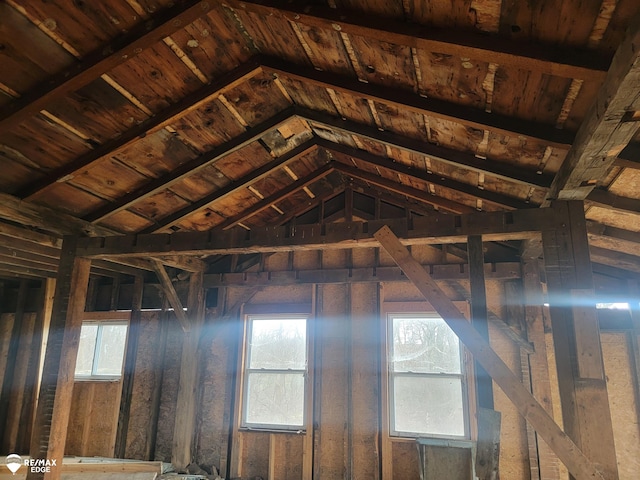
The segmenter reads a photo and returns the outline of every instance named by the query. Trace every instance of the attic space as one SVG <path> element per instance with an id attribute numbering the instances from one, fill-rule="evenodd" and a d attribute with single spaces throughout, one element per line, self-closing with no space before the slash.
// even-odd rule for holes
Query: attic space
<path id="1" fill-rule="evenodd" d="M 637 480 L 640 467 L 640 4 L 637 0 L 103 0 L 3 0 L 0 13 L 0 480 L 166 480 Z"/>

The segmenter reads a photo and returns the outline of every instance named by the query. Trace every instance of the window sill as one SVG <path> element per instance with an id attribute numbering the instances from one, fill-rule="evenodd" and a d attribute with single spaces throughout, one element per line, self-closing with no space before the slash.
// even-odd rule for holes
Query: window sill
<path id="1" fill-rule="evenodd" d="M 121 381 L 121 376 L 96 376 L 78 377 L 74 377 L 74 382 L 90 382 L 103 383 L 107 382 L 107 383 L 111 382 L 112 383 Z"/>
<path id="2" fill-rule="evenodd" d="M 272 428 L 266 427 L 255 427 L 243 426 L 238 429 L 239 432 L 250 433 L 262 433 L 279 434 L 283 434 L 302 435 L 306 434 L 306 428 L 280 428 L 280 429 L 273 427 Z"/>

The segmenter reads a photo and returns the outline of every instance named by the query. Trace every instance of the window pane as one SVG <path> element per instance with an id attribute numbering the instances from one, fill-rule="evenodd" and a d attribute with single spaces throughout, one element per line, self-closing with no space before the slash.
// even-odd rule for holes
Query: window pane
<path id="1" fill-rule="evenodd" d="M 99 355 L 95 373 L 98 375 L 112 375 L 117 376 L 121 375 L 122 366 L 126 341 L 127 325 L 108 325 L 102 325 L 102 330 L 101 339 L 99 347 Z"/>
<path id="2" fill-rule="evenodd" d="M 75 375 L 91 375 L 98 327 L 97 325 L 82 325 L 76 364 Z"/>
<path id="3" fill-rule="evenodd" d="M 248 377 L 248 390 L 246 402 L 246 422 L 256 424 L 302 426 L 304 417 L 304 373 L 264 373 L 251 372 Z"/>
<path id="4" fill-rule="evenodd" d="M 397 316 L 392 319 L 393 344 L 392 349 L 392 370 L 396 372 L 439 373 L 461 373 L 460 348 L 457 336 L 441 318 L 423 317 L 407 317 Z"/>
<path id="5" fill-rule="evenodd" d="M 286 319 L 252 319 L 252 325 L 250 345 L 250 360 L 249 369 L 306 369 L 306 320 L 298 318 L 288 318 Z"/>
<path id="6" fill-rule="evenodd" d="M 443 377 L 396 376 L 394 380 L 394 431 L 411 433 L 465 436 L 464 423 L 462 384 L 461 378 Z"/>

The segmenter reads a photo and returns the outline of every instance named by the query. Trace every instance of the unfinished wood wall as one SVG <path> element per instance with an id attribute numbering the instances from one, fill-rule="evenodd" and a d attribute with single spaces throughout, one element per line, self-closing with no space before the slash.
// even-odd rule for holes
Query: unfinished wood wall
<path id="1" fill-rule="evenodd" d="M 252 288 L 229 287 L 220 291 L 218 308 L 208 312 L 199 350 L 200 383 L 196 393 L 198 402 L 193 461 L 207 469 L 214 466 L 223 474 L 246 478 L 255 476 L 281 480 L 316 478 L 328 479 L 359 478 L 390 480 L 418 478 L 418 452 L 413 440 L 386 438 L 384 425 L 383 380 L 380 374 L 384 369 L 381 310 L 384 303 L 423 301 L 418 291 L 409 282 L 279 286 Z M 236 397 L 242 330 L 241 305 L 310 304 L 315 312 L 313 328 L 313 426 L 307 433 L 239 432 L 236 426 Z M 171 459 L 183 333 L 172 312 L 144 311 L 142 317 L 125 451 L 126 458 L 166 460 Z M 640 468 L 640 434 L 638 428 L 638 376 L 634 352 L 638 339 L 628 331 L 606 331 L 602 337 L 621 479 L 632 480 Z M 80 455 L 113 455 L 122 382 L 79 382 L 75 384 L 66 453 Z M 500 469 L 502 478 L 527 480 L 536 476 L 526 424 L 503 394 L 494 387 L 495 406 L 502 414 Z M 261 268 L 272 271 L 311 268 L 363 267 L 390 261 L 372 249 L 360 249 L 271 255 Z M 502 281 L 487 280 L 488 305 L 491 314 L 517 325 L 523 312 L 504 298 L 515 291 Z M 526 362 L 518 344 L 500 328 L 490 322 L 490 344 L 518 376 L 524 375 Z M 15 314 L 3 314 L 0 318 L 0 371 L 5 372 Z M 558 403 L 550 333 L 541 315 L 539 328 L 549 356 L 550 392 L 556 412 Z M 36 340 L 35 313 L 23 314 L 23 333 L 19 338 L 21 352 L 34 349 L 28 347 Z M 469 287 L 463 282 L 441 282 L 446 294 L 455 301 L 464 301 Z M 27 386 L 23 384 L 25 359 L 17 355 L 13 394 L 25 395 Z M 434 249 L 416 247 L 412 253 L 423 261 L 438 261 Z M 8 426 L 19 422 L 16 411 L 29 412 L 12 402 Z M 16 442 L 21 434 L 7 430 L 3 434 L 3 442 Z M 549 478 L 564 479 L 562 470 Z"/>

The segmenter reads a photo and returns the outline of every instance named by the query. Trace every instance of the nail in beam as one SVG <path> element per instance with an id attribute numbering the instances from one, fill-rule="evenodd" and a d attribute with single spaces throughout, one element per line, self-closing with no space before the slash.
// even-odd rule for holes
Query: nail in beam
<path id="1" fill-rule="evenodd" d="M 605 478 L 569 437 L 558 426 L 545 410 L 489 345 L 435 283 L 421 265 L 411 255 L 386 225 L 373 235 L 382 246 L 456 334 L 473 356 L 485 369 L 516 407 L 519 412 L 551 447 L 566 466 L 571 474 L 580 479 L 593 479 L 604 480 Z"/>

